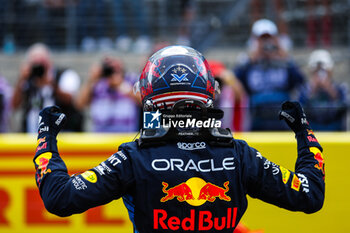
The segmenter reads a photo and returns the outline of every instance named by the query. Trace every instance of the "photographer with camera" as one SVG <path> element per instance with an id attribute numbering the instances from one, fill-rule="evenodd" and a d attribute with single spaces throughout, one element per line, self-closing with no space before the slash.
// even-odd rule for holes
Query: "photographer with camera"
<path id="1" fill-rule="evenodd" d="M 222 121 L 224 128 L 229 128 L 233 131 L 240 131 L 244 130 L 245 120 L 242 116 L 243 116 L 244 112 L 241 106 L 244 102 L 246 98 L 244 94 L 244 88 L 240 82 L 235 76 L 233 72 L 225 66 L 225 64 L 218 60 L 208 60 L 209 67 L 211 68 L 212 75 L 217 82 L 220 88 L 220 95 L 217 96 L 214 102 L 214 106 L 223 109 L 224 115 Z"/>
<path id="2" fill-rule="evenodd" d="M 138 104 L 140 103 L 139 97 L 135 96 L 132 89 L 133 76 L 125 72 L 123 63 L 119 60 L 110 56 L 105 56 L 99 64 L 92 65 L 89 77 L 87 81 L 83 86 L 77 101 L 77 104 L 81 110 L 90 105 L 90 115 L 92 122 L 92 131 L 97 132 L 132 132 L 138 130 L 139 112 Z"/>
<path id="3" fill-rule="evenodd" d="M 64 131 L 81 131 L 82 127 L 82 115 L 77 111 L 74 103 L 74 99 L 79 89 L 80 83 L 80 78 L 76 72 L 70 69 L 63 69 L 54 67 L 48 47 L 40 43 L 38 43 L 31 46 L 28 50 L 26 59 L 20 70 L 20 74 L 19 79 L 15 87 L 14 94 L 12 100 L 12 106 L 14 110 L 19 109 L 23 110 L 23 115 L 21 129 L 22 132 L 36 132 L 38 125 L 37 120 L 39 112 L 42 108 L 54 104 L 60 106 L 64 113 L 72 117 L 73 121 L 64 127 Z"/>
<path id="4" fill-rule="evenodd" d="M 251 130 L 286 130 L 285 125 L 278 121 L 275 116 L 278 112 L 278 109 L 282 102 L 291 99 L 291 92 L 304 82 L 304 77 L 298 68 L 290 58 L 281 45 L 279 38 L 277 26 L 272 21 L 265 19 L 260 19 L 253 24 L 252 31 L 252 35 L 250 39 L 250 50 L 249 59 L 244 63 L 238 66 L 235 70 L 235 74 L 242 83 L 249 98 L 251 121 Z"/>
<path id="5" fill-rule="evenodd" d="M 348 100 L 348 88 L 346 83 L 339 83 L 333 75 L 334 62 L 331 55 L 327 50 L 321 49 L 317 49 L 310 54 L 308 63 L 309 77 L 308 81 L 300 90 L 300 94 L 299 101 L 304 105 L 305 110 L 309 117 L 309 119 L 315 130 L 324 131 L 339 131 L 346 130 L 346 123 Z"/>

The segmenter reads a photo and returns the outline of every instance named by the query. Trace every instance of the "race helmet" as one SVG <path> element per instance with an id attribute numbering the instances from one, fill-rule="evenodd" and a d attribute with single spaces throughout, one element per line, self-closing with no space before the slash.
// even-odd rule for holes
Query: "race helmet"
<path id="1" fill-rule="evenodd" d="M 199 101 L 207 107 L 211 107 L 216 94 L 219 90 L 218 82 L 216 83 L 206 60 L 201 53 L 192 48 L 184 46 L 168 46 L 156 52 L 150 57 L 143 70 L 139 80 L 134 87 L 134 92 L 140 91 L 143 106 L 145 111 L 156 110 L 169 110 L 177 102 L 181 100 L 188 99 Z"/>

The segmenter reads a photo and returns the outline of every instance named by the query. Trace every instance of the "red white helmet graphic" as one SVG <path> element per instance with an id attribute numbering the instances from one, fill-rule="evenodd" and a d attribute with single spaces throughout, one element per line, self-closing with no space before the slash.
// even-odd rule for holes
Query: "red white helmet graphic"
<path id="1" fill-rule="evenodd" d="M 144 109 L 168 109 L 173 106 L 175 102 L 185 99 L 199 100 L 211 108 L 212 103 L 215 98 L 215 93 L 218 92 L 218 85 L 215 81 L 210 70 L 208 63 L 201 53 L 192 48 L 184 46 L 168 46 L 158 51 L 150 57 L 143 70 L 139 80 L 134 87 L 134 91 L 140 91 L 142 102 Z"/>

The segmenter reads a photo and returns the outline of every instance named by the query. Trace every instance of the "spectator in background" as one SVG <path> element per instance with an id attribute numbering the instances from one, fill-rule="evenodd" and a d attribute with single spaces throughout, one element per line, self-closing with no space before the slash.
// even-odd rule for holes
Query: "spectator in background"
<path id="1" fill-rule="evenodd" d="M 116 28 L 117 35 L 116 42 L 116 47 L 118 51 L 126 52 L 132 49 L 134 53 L 145 54 L 150 53 L 152 48 L 152 44 L 149 35 L 150 30 L 148 22 L 147 11 L 147 7 L 145 4 L 145 0 L 113 0 L 113 8 L 114 20 Z M 132 46 L 132 40 L 130 36 L 133 32 L 132 32 L 134 28 L 134 33 L 138 36 L 137 37 L 134 44 Z M 125 13 L 128 9 L 132 16 L 127 17 Z"/>
<path id="2" fill-rule="evenodd" d="M 138 131 L 138 126 L 139 116 L 137 103 L 140 103 L 140 99 L 133 94 L 131 82 L 133 77 L 126 75 L 123 64 L 117 59 L 107 56 L 103 59 L 101 64 L 93 65 L 90 72 L 90 76 L 88 80 L 82 88 L 78 101 L 78 106 L 82 109 L 90 105 L 90 115 L 92 119 L 93 127 L 93 132 L 133 132 Z"/>
<path id="3" fill-rule="evenodd" d="M 307 18 L 306 22 L 307 30 L 307 45 L 310 47 L 316 47 L 319 43 L 324 47 L 328 47 L 331 45 L 332 23 L 331 4 L 331 0 L 322 0 L 318 1 L 312 0 L 307 0 Z M 316 9 L 322 7 L 322 12 Z"/>
<path id="4" fill-rule="evenodd" d="M 22 108 L 23 112 L 22 126 L 21 129 L 24 132 L 36 132 L 38 127 L 38 115 L 40 110 L 44 107 L 52 105 L 57 105 L 61 107 L 64 113 L 68 115 L 72 122 L 64 126 L 64 130 L 69 131 L 82 131 L 82 115 L 76 109 L 74 103 L 74 99 L 79 89 L 80 83 L 80 78 L 76 72 L 70 69 L 60 69 L 53 66 L 49 49 L 43 44 L 38 43 L 31 46 L 28 50 L 26 59 L 20 70 L 20 76 L 15 87 L 12 103 L 13 109 L 17 109 Z"/>
<path id="5" fill-rule="evenodd" d="M 251 18 L 253 23 L 252 24 L 262 18 L 266 14 L 273 17 L 274 21 L 277 22 L 278 27 L 279 29 L 279 33 L 278 37 L 280 45 L 284 50 L 288 51 L 293 48 L 293 43 L 291 39 L 288 34 L 288 25 L 284 17 L 283 18 L 283 14 L 285 11 L 285 7 L 286 1 L 282 0 L 272 0 L 274 1 L 266 0 L 252 0 L 250 4 L 251 10 Z"/>
<path id="6" fill-rule="evenodd" d="M 4 78 L 0 76 L 0 133 L 3 133 L 8 131 L 9 129 L 10 109 L 10 100 L 12 93 L 12 89 Z"/>
<path id="7" fill-rule="evenodd" d="M 287 52 L 281 47 L 278 38 L 278 30 L 276 26 L 272 21 L 265 19 L 261 19 L 254 23 L 252 29 L 252 42 L 249 57 L 245 63 L 239 65 L 235 70 L 236 75 L 243 85 L 249 97 L 251 120 L 251 130 L 282 130 L 286 129 L 285 125 L 275 117 L 278 113 L 279 106 L 285 101 L 291 99 L 292 91 L 297 87 L 304 82 L 304 77 L 298 68 L 288 56 Z"/>
<path id="8" fill-rule="evenodd" d="M 180 3 L 180 10 L 181 18 L 178 37 L 176 43 L 180 45 L 190 46 L 191 44 L 191 25 L 193 20 L 194 20 L 196 12 L 195 2 L 192 0 L 181 0 Z"/>
<path id="9" fill-rule="evenodd" d="M 77 6 L 78 24 L 78 36 L 81 41 L 80 47 L 83 51 L 87 52 L 91 52 L 96 50 L 107 51 L 113 48 L 113 42 L 107 35 L 107 22 L 106 18 L 108 11 L 107 12 L 108 7 L 106 0 L 90 1 L 92 0 L 80 0 Z"/>
<path id="10" fill-rule="evenodd" d="M 226 67 L 222 62 L 214 60 L 208 60 L 208 63 L 211 69 L 213 76 L 218 83 L 220 88 L 221 94 L 217 96 L 214 102 L 214 107 L 222 109 L 224 112 L 224 116 L 222 120 L 223 128 L 229 128 L 234 131 L 242 131 L 244 124 L 242 116 L 243 112 L 242 113 L 241 102 L 245 100 L 243 87 L 239 80 L 237 79 L 232 71 L 226 68 Z"/>
<path id="11" fill-rule="evenodd" d="M 0 46 L 2 46 L 2 51 L 6 54 L 13 54 L 15 51 L 15 44 L 14 31 L 12 27 L 9 25 L 13 24 L 14 18 L 15 18 L 15 14 L 13 12 L 14 5 L 13 1 L 0 0 Z"/>
<path id="12" fill-rule="evenodd" d="M 304 107 L 310 122 L 314 130 L 327 130 L 329 131 L 346 130 L 347 90 L 345 84 L 338 84 L 333 79 L 332 73 L 334 62 L 329 52 L 321 49 L 311 53 L 308 64 L 310 75 L 309 82 L 301 88 L 300 100 Z"/>
<path id="13" fill-rule="evenodd" d="M 66 37 L 64 36 L 66 32 L 67 22 L 66 23 L 67 17 L 67 9 L 66 11 L 67 4 L 71 4 L 74 0 L 69 1 L 63 0 L 41 0 L 42 4 L 39 19 L 42 24 L 44 33 L 45 43 L 51 47 L 60 48 L 64 48 L 66 41 Z"/>

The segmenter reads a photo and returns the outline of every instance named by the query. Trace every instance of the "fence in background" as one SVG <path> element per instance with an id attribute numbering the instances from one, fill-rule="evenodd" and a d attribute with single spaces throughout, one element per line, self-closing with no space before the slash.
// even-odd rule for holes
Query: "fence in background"
<path id="1" fill-rule="evenodd" d="M 187 37 L 194 47 L 204 49 L 211 47 L 233 46 L 240 47 L 246 42 L 250 32 L 254 9 L 262 11 L 259 15 L 277 21 L 283 20 L 289 29 L 290 35 L 296 46 L 305 46 L 310 32 L 308 17 L 310 13 L 308 6 L 310 1 L 300 0 L 296 1 L 292 0 L 279 1 L 263 0 L 259 10 L 255 3 L 260 1 L 246 0 L 188 0 L 178 1 L 156 0 L 123 0 L 79 1 L 73 0 L 59 1 L 37 0 L 16 0 L 12 1 L 0 0 L 0 37 L 5 51 L 10 52 L 15 48 L 22 49 L 37 41 L 42 41 L 59 50 L 65 49 L 70 50 L 78 50 L 85 36 L 91 36 L 97 39 L 106 37 L 113 41 L 124 33 L 132 38 L 146 34 L 156 41 L 165 41 L 176 42 L 181 37 Z M 331 34 L 331 45 L 350 46 L 350 17 L 349 13 L 350 5 L 350 0 L 331 0 L 328 8 L 322 5 L 317 1 L 311 12 L 314 13 L 316 37 L 321 36 L 325 26 Z M 323 26 L 321 21 L 328 13 L 329 12 L 330 25 Z M 283 8 L 279 7 L 275 2 L 283 3 Z"/>

